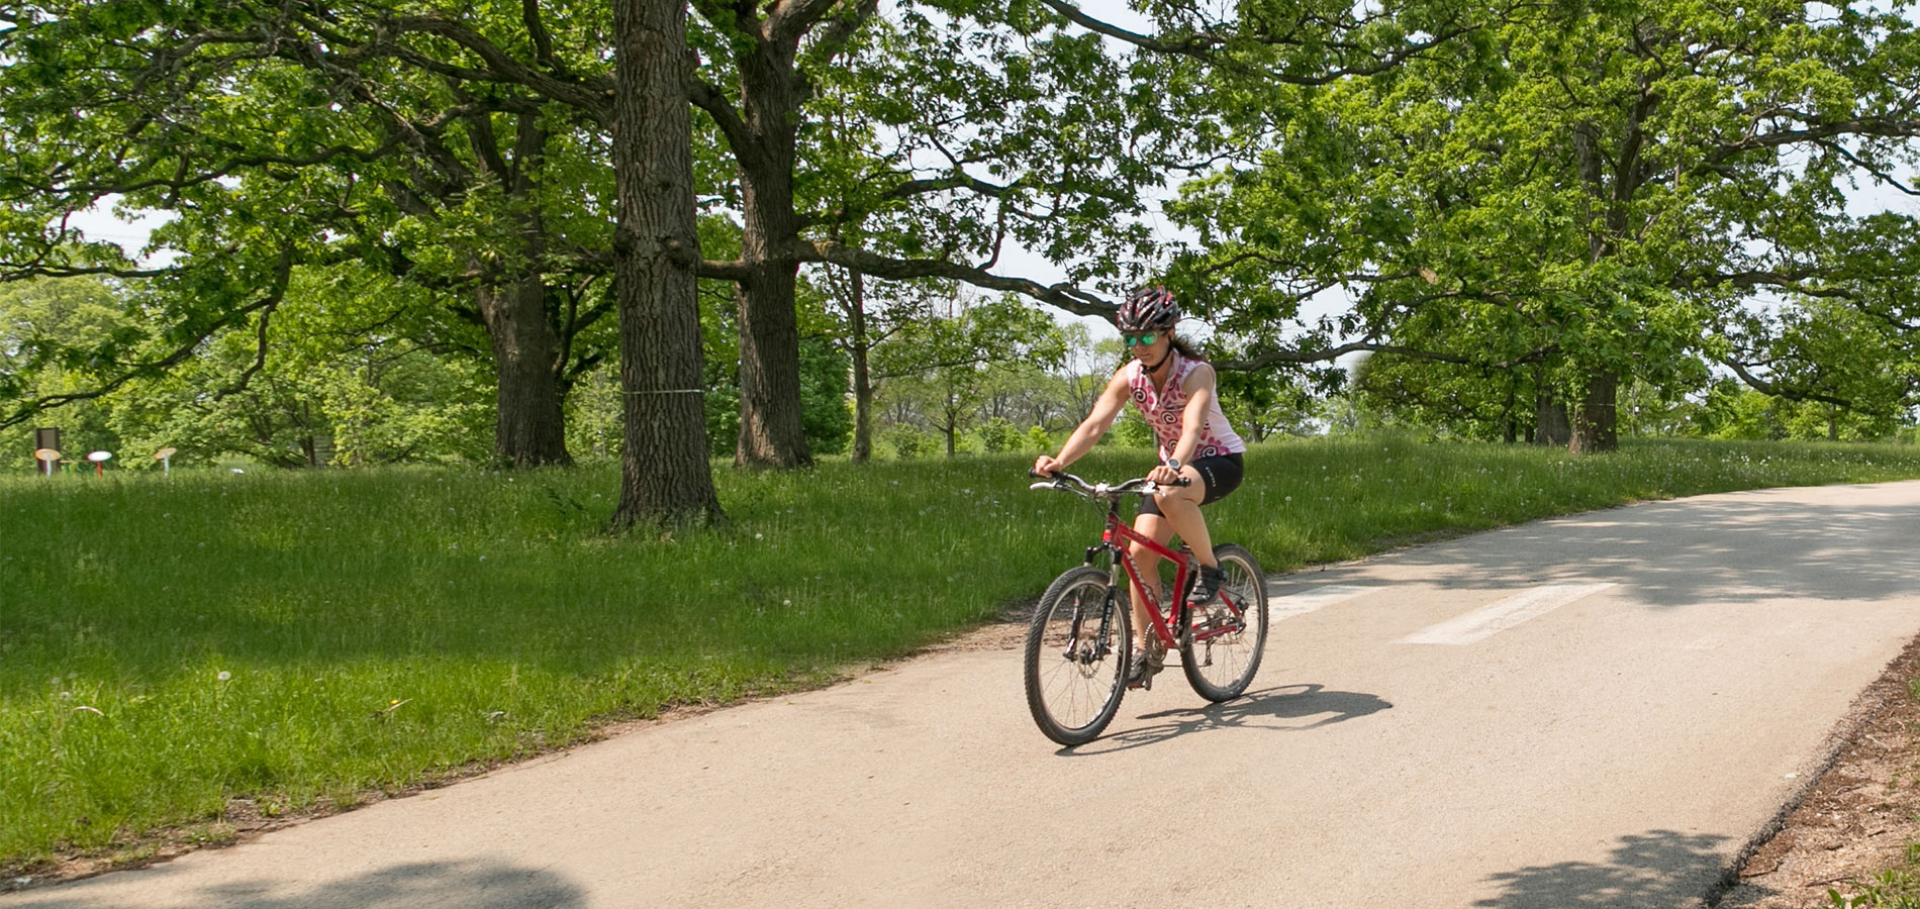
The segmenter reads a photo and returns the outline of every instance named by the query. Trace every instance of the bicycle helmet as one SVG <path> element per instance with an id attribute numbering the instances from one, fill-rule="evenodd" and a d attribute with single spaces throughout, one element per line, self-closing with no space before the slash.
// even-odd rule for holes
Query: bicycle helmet
<path id="1" fill-rule="evenodd" d="M 1116 320 L 1117 326 L 1122 332 L 1141 332 L 1173 328 L 1181 317 L 1181 311 L 1171 292 L 1161 286 L 1143 286 L 1132 292 L 1119 309 Z"/>

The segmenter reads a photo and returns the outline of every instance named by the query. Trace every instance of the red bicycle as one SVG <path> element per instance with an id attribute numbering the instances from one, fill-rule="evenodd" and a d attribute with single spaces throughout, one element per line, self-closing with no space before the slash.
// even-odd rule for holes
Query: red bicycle
<path id="1" fill-rule="evenodd" d="M 1197 578 L 1198 564 L 1190 550 L 1174 551 L 1132 529 L 1119 518 L 1119 503 L 1123 497 L 1152 495 L 1158 487 L 1143 477 L 1116 485 L 1092 484 L 1070 474 L 1058 473 L 1047 482 L 1031 484 L 1031 489 L 1058 489 L 1106 504 L 1105 529 L 1100 543 L 1087 549 L 1084 565 L 1064 572 L 1050 585 L 1037 606 L 1025 645 L 1025 687 L 1031 714 L 1043 733 L 1057 743 L 1071 747 L 1093 740 L 1111 722 L 1127 689 L 1132 659 L 1128 579 L 1142 592 L 1153 637 L 1168 650 L 1179 648 L 1183 672 L 1196 692 L 1211 702 L 1226 701 L 1243 693 L 1257 672 L 1264 648 L 1268 616 L 1264 574 L 1248 550 L 1229 543 L 1213 548 L 1224 577 L 1219 596 L 1205 605 L 1189 606 L 1186 595 Z M 1171 594 L 1163 594 L 1158 576 L 1144 579 L 1130 556 L 1127 543 L 1137 543 L 1177 566 Z M 1098 568 L 1094 561 L 1104 552 L 1107 566 Z"/>

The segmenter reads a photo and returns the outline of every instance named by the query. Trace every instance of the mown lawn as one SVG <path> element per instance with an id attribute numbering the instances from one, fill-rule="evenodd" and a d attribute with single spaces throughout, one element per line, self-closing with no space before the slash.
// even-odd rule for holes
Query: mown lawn
<path id="1" fill-rule="evenodd" d="M 602 721 L 817 683 L 992 617 L 1009 602 L 1036 595 L 1056 572 L 1076 562 L 1098 528 L 1098 514 L 1071 496 L 1026 490 L 1030 454 L 854 465 L 836 461 L 790 475 L 717 471 L 729 525 L 674 537 L 605 535 L 618 475 L 615 467 L 511 474 L 431 470 L 152 475 L 0 479 L 0 868 L 22 869 L 58 851 L 115 850 L 158 826 L 214 823 L 237 796 L 278 811 L 409 785 L 577 740 Z M 1249 454 L 1246 487 L 1210 510 L 1216 539 L 1247 544 L 1272 572 L 1356 556 L 1430 534 L 1466 531 L 1631 501 L 1746 488 L 1920 478 L 1920 447 L 1643 441 L 1616 455 L 1582 458 L 1527 447 L 1423 443 L 1400 437 L 1343 437 L 1265 444 Z M 1124 480 L 1150 465 L 1149 452 L 1104 449 L 1074 467 L 1085 477 Z"/>

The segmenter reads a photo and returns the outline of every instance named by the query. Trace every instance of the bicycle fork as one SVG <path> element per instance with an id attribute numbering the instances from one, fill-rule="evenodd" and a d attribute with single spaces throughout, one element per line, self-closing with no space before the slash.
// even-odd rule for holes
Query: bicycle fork
<path id="1" fill-rule="evenodd" d="M 1084 652 L 1081 647 L 1083 625 L 1089 618 L 1083 604 L 1076 603 L 1070 636 L 1063 657 L 1087 664 L 1106 658 L 1112 652 L 1111 641 L 1114 612 L 1117 606 L 1115 592 L 1120 572 L 1118 562 L 1111 559 L 1111 547 L 1105 543 L 1088 548 L 1083 564 L 1090 567 L 1097 554 L 1103 550 L 1110 552 L 1109 584 L 1101 605 L 1098 630 L 1092 647 Z"/>

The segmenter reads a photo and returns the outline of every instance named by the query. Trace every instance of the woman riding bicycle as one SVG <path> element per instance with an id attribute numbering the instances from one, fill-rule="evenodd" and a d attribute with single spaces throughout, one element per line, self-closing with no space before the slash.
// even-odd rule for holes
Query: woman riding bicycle
<path id="1" fill-rule="evenodd" d="M 1087 454 L 1107 431 L 1128 398 L 1157 435 L 1162 463 L 1146 475 L 1161 488 L 1151 497 L 1143 500 L 1133 528 L 1164 545 L 1177 533 L 1202 566 L 1189 602 L 1202 605 L 1217 596 L 1222 578 L 1200 506 L 1217 501 L 1238 488 L 1243 478 L 1243 443 L 1226 420 L 1217 400 L 1214 370 L 1173 331 L 1182 314 L 1170 291 L 1156 285 L 1134 291 L 1120 308 L 1116 322 L 1132 358 L 1117 370 L 1087 417 L 1070 436 L 1056 457 L 1038 456 L 1034 471 L 1050 476 Z M 1132 586 L 1134 649 L 1146 658 L 1134 660 L 1136 683 L 1162 668 L 1165 653 L 1156 646 L 1143 647 L 1142 635 L 1148 624 L 1141 590 Z M 1159 557 L 1137 545 L 1129 551 L 1142 577 L 1157 577 Z M 1168 486 L 1182 476 L 1191 482 L 1186 486 Z"/>

